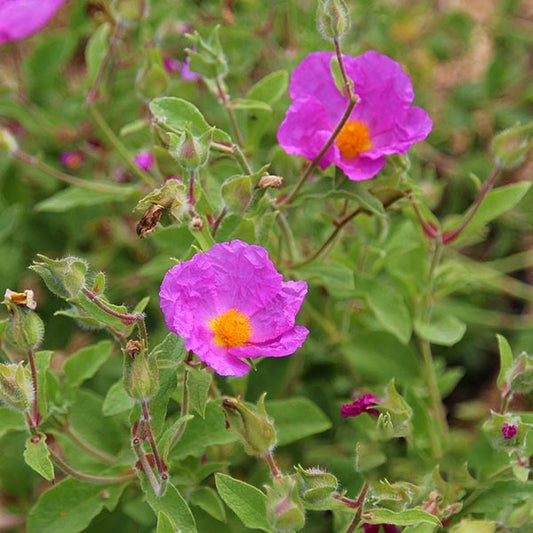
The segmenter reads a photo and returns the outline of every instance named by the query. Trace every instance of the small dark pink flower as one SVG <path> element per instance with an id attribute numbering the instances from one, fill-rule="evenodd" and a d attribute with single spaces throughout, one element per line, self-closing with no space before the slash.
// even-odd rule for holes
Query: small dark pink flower
<path id="1" fill-rule="evenodd" d="M 387 524 L 370 524 L 364 523 L 363 528 L 365 533 L 380 533 L 380 528 L 383 528 L 384 533 L 398 533 L 398 529 L 395 525 Z"/>
<path id="2" fill-rule="evenodd" d="M 160 288 L 160 305 L 169 329 L 184 339 L 186 349 L 192 351 L 204 362 L 221 375 L 242 376 L 249 371 L 248 358 L 289 356 L 304 343 L 308 333 L 306 328 L 295 324 L 295 319 L 307 291 L 307 284 L 303 281 L 283 281 L 282 275 L 278 273 L 264 248 L 236 240 L 217 244 L 203 253 L 198 253 L 190 260 L 176 265 L 167 272 Z"/>
<path id="3" fill-rule="evenodd" d="M 348 120 L 333 143 L 323 156 L 318 164 L 322 170 L 332 164 L 343 170 L 348 178 L 356 181 L 370 179 L 384 167 L 386 155 L 407 152 L 413 143 L 423 141 L 432 129 L 432 121 L 423 109 L 411 105 L 414 97 L 411 81 L 400 65 L 391 59 L 374 51 L 369 51 L 359 56 L 343 56 L 346 72 L 354 84 L 354 91 L 359 99 Z M 301 155 L 310 160 L 315 158 L 330 137 L 346 109 L 348 100 L 335 85 L 330 66 L 334 54 L 330 52 L 312 52 L 298 65 L 291 76 L 289 91 L 292 102 L 277 134 L 278 142 L 288 154 Z"/>
<path id="4" fill-rule="evenodd" d="M 61 6 L 65 0 L 0 0 L 0 45 L 6 43 L 23 39 L 35 33 L 45 26 L 55 13 Z"/>
<path id="5" fill-rule="evenodd" d="M 510 439 L 514 437 L 517 433 L 517 426 L 514 424 L 510 424 L 506 422 L 503 425 L 502 429 L 502 433 L 505 439 Z"/>
<path id="6" fill-rule="evenodd" d="M 134 161 L 137 166 L 141 169 L 145 171 L 149 171 L 152 167 L 155 161 L 154 156 L 150 152 L 146 151 L 141 151 L 135 156 Z"/>
<path id="7" fill-rule="evenodd" d="M 181 64 L 180 74 L 183 81 L 187 81 L 192 82 L 200 80 L 200 76 L 195 72 L 190 69 L 190 59 L 188 55 L 185 60 Z"/>
<path id="8" fill-rule="evenodd" d="M 163 59 L 163 65 L 166 71 L 171 74 L 179 71 L 181 66 L 181 62 L 178 59 L 174 58 L 168 58 L 168 57 Z"/>
<path id="9" fill-rule="evenodd" d="M 366 412 L 370 414 L 375 416 L 379 416 L 379 411 L 372 408 L 374 406 L 382 400 L 374 396 L 369 393 L 366 393 L 361 397 L 354 398 L 353 402 L 349 404 L 342 404 L 341 409 L 341 413 L 342 417 L 354 417 Z"/>
<path id="10" fill-rule="evenodd" d="M 85 156 L 83 152 L 79 150 L 71 150 L 69 151 L 65 151 L 61 153 L 60 157 L 60 161 L 63 166 L 71 170 L 75 170 L 81 166 L 85 158 Z"/>

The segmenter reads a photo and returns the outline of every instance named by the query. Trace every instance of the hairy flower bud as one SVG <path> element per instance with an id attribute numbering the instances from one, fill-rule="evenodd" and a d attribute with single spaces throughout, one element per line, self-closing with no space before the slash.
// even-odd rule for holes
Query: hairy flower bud
<path id="1" fill-rule="evenodd" d="M 25 367 L 22 363 L 17 364 L 0 364 L 0 400 L 4 402 L 10 407 L 19 411 L 25 411 L 29 409 L 33 403 L 34 395 L 30 370 Z"/>
<path id="2" fill-rule="evenodd" d="M 319 5 L 317 9 L 317 25 L 319 33 L 326 39 L 331 41 L 342 37 L 350 27 L 350 16 L 348 8 L 344 0 L 319 0 Z"/>
<path id="3" fill-rule="evenodd" d="M 139 341 L 128 341 L 126 348 L 126 353 L 124 359 L 124 386 L 127 393 L 133 400 L 144 401 L 148 400 L 156 394 L 159 388 L 157 362 L 155 357 L 148 355 Z"/>
<path id="4" fill-rule="evenodd" d="M 191 130 L 191 125 L 186 122 L 182 135 L 178 136 L 170 134 L 170 152 L 173 156 L 184 169 L 190 171 L 196 170 L 203 166 L 207 163 L 210 148 L 213 136 L 214 128 L 209 129 L 199 136 L 193 134 Z"/>
<path id="5" fill-rule="evenodd" d="M 338 480 L 334 475 L 318 468 L 311 468 L 305 469 L 299 465 L 295 468 L 298 473 L 301 483 L 302 498 L 307 503 L 314 505 L 327 501 L 333 493 L 337 491 L 338 485 Z"/>
<path id="6" fill-rule="evenodd" d="M 502 168 L 507 169 L 511 169 L 521 164 L 524 160 L 528 152 L 533 145 L 533 140 L 530 135 L 533 129 L 533 121 L 525 125 L 518 123 L 495 136 L 492 142 L 492 150 L 498 165 Z"/>
<path id="7" fill-rule="evenodd" d="M 267 506 L 267 518 L 274 529 L 279 532 L 300 530 L 305 524 L 305 511 L 299 493 L 297 480 L 292 476 L 284 476 L 283 478 L 273 480 L 273 486 L 266 486 L 267 496 L 266 504 Z"/>
<path id="8" fill-rule="evenodd" d="M 268 415 L 265 408 L 264 402 L 265 392 L 259 399 L 256 407 L 250 407 L 239 399 L 227 397 L 223 397 L 222 402 L 222 406 L 226 418 L 227 426 L 235 432 L 243 444 L 245 452 L 250 455 L 262 455 L 273 448 L 276 443 L 276 433 L 273 421 Z"/>
<path id="9" fill-rule="evenodd" d="M 262 176 L 257 184 L 256 188 L 260 189 L 271 188 L 280 188 L 283 183 L 283 179 L 281 176 L 271 175 Z"/>
<path id="10" fill-rule="evenodd" d="M 85 261 L 77 257 L 71 256 L 58 260 L 53 260 L 43 255 L 37 254 L 38 261 L 34 261 L 34 264 L 29 268 L 39 274 L 50 291 L 61 298 L 66 299 L 76 297 L 85 285 L 88 266 Z"/>
<path id="11" fill-rule="evenodd" d="M 7 289 L 5 294 L 3 303 L 6 305 L 10 316 L 5 329 L 5 338 L 7 342 L 23 352 L 36 349 L 41 343 L 44 336 L 44 324 L 40 318 L 33 310 L 37 306 L 33 297 L 33 291 L 27 290 L 22 293 L 18 293 Z"/>

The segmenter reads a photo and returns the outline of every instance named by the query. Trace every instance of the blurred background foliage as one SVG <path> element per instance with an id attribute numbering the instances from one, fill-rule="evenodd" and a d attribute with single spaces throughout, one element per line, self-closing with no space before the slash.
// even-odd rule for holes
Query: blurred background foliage
<path id="1" fill-rule="evenodd" d="M 277 453 L 281 468 L 300 463 L 325 464 L 350 492 L 357 491 L 363 478 L 353 470 L 354 443 L 373 430 L 367 417 L 342 421 L 339 408 L 357 388 L 379 393 L 392 376 L 400 388 L 422 382 L 419 358 L 402 314 L 413 314 L 412 301 L 422 292 L 427 244 L 407 203 L 399 202 L 385 217 L 359 216 L 349 225 L 326 263 L 295 268 L 275 237 L 266 245 L 284 274 L 309 280 L 312 288 L 300 318 L 312 332 L 304 347 L 292 358 L 264 360 L 245 382 L 234 378 L 220 383 L 223 391 L 233 394 L 246 390 L 246 398 L 255 401 L 264 390 L 271 401 L 291 395 L 311 398 L 333 423 L 329 431 L 281 448 Z M 475 176 L 484 182 L 493 169 L 490 141 L 497 131 L 531 119 L 533 107 L 533 4 L 532 0 L 472 1 L 455 0 L 349 1 L 353 26 L 343 40 L 343 53 L 355 55 L 372 48 L 400 62 L 411 76 L 418 104 L 428 111 L 435 125 L 429 139 L 411 149 L 409 176 L 427 205 L 442 220 L 452 221 L 470 206 L 478 190 Z M 53 315 L 61 306 L 27 267 L 38 252 L 53 257 L 76 254 L 107 274 L 110 300 L 132 306 L 148 294 L 147 321 L 154 346 L 166 333 L 156 294 L 163 275 L 176 258 L 187 259 L 193 239 L 186 226 L 168 222 L 141 241 L 134 230 L 140 214 L 132 211 L 142 192 L 105 202 L 81 194 L 69 203 L 54 200 L 67 186 L 35 167 L 2 155 L 0 162 L 0 277 L 3 289 L 34 289 L 39 311 L 47 326 L 44 348 L 56 351 L 55 364 L 79 348 L 104 337 L 102 333 L 80 330 L 68 318 Z M 246 0 L 196 1 L 152 0 L 148 17 L 141 22 L 130 20 L 120 34 L 112 65 L 102 83 L 97 107 L 130 153 L 155 149 L 147 101 L 161 94 L 180 97 L 196 104 L 211 125 L 230 131 L 224 110 L 202 81 L 184 81 L 178 73 L 171 73 L 165 91 L 147 95 L 142 79 L 154 56 L 185 60 L 186 32 L 194 29 L 206 36 L 217 24 L 230 69 L 226 82 L 231 98 L 245 97 L 254 83 L 275 70 L 291 71 L 309 51 L 330 49 L 315 29 L 315 2 L 308 0 Z M 533 195 L 530 191 L 516 206 L 488 226 L 480 227 L 447 252 L 442 268 L 443 290 L 455 294 L 438 302 L 437 310 L 468 328 L 459 343 L 445 341 L 435 349 L 451 420 L 460 429 L 466 420 L 483 418 L 497 399 L 494 383 L 498 368 L 495 332 L 505 333 L 516 353 L 533 345 L 531 328 Z M 0 49 L 0 125 L 9 129 L 26 152 L 61 170 L 61 152 L 79 149 L 84 155 L 80 165 L 68 171 L 79 178 L 125 184 L 138 180 L 90 116 L 85 103 L 92 60 L 97 62 L 103 51 L 94 35 L 104 20 L 98 2 L 68 1 L 46 29 L 28 40 Z M 273 115 L 238 110 L 238 120 L 246 135 L 260 121 L 264 130 L 259 140 L 246 146 L 255 170 L 270 161 L 269 173 L 284 176 L 286 185 L 294 184 L 303 163 L 282 153 L 274 137 L 290 101 L 287 93 L 272 104 Z M 291 210 L 290 223 L 303 258 L 317 248 L 329 235 L 337 200 L 317 198 Z M 21 457 L 15 454 L 0 462 L 0 475 L 5 498 L 29 497 L 34 488 Z M 103 531 L 100 520 L 123 531 L 138 531 L 136 524 L 151 524 L 151 515 L 143 516 L 143 507 L 131 499 L 117 514 L 97 518 L 88 531 Z M 207 196 L 218 209 L 221 205 L 218 184 L 239 170 L 230 160 L 212 160 L 202 177 Z M 119 353 L 89 385 L 102 395 L 121 374 Z M 389 475 L 402 475 L 411 468 L 397 442 L 387 445 Z M 520 167 L 504 174 L 498 185 L 532 181 L 533 159 L 531 155 Z M 259 487 L 269 473 L 244 456 L 238 468 L 249 472 L 248 481 Z M 176 170 L 161 162 L 152 175 L 159 184 Z M 315 513 L 307 531 L 325 531 L 328 519 Z M 375 476 L 380 477 L 381 450 L 359 450 L 376 464 Z M 14 450 L 16 435 L 5 436 L 1 443 L 2 450 Z M 126 19 L 136 1 L 118 2 Z M 200 531 L 212 530 L 209 516 L 198 519 Z M 385 181 L 394 168 L 390 162 L 380 179 Z M 222 226 L 217 241 L 231 233 Z M 244 232 L 236 236 L 252 242 L 254 238 Z M 408 400 L 418 402 L 415 393 Z"/>

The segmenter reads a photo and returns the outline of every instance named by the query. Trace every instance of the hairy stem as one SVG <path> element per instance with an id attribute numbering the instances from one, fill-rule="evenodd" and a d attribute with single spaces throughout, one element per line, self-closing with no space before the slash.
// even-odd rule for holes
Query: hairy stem
<path id="1" fill-rule="evenodd" d="M 238 146 L 241 147 L 243 146 L 243 141 L 239 130 L 234 112 L 230 102 L 220 80 L 218 77 L 215 81 L 218 93 L 218 94 L 227 113 L 230 121 L 231 128 Z"/>
<path id="2" fill-rule="evenodd" d="M 63 431 L 78 447 L 99 460 L 103 462 L 111 465 L 116 464 L 115 458 L 100 450 L 95 448 L 91 445 L 82 439 L 82 437 L 68 424 Z"/>
<path id="3" fill-rule="evenodd" d="M 33 350 L 28 350 L 28 358 L 30 366 L 32 379 L 33 395 L 34 393 L 33 399 L 31 419 L 33 428 L 37 428 L 40 423 L 42 418 L 39 412 L 38 403 L 38 379 L 36 367 L 35 362 L 35 354 Z"/>
<path id="4" fill-rule="evenodd" d="M 265 452 L 264 457 L 270 469 L 273 478 L 278 481 L 283 477 L 277 465 L 271 450 L 267 450 L 269 451 Z"/>
<path id="5" fill-rule="evenodd" d="M 110 308 L 103 302 L 99 299 L 97 295 L 85 287 L 83 287 L 82 292 L 94 303 L 101 309 L 111 316 L 115 317 L 122 321 L 126 325 L 130 325 L 136 322 L 144 321 L 142 313 L 138 313 L 133 315 L 125 313 L 120 313 Z"/>

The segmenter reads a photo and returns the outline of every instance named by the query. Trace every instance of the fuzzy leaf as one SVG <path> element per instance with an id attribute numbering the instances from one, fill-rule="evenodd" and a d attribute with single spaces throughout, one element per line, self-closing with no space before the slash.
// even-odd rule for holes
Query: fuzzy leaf
<path id="1" fill-rule="evenodd" d="M 395 512 L 388 509 L 373 509 L 362 513 L 362 517 L 365 522 L 375 524 L 383 523 L 404 526 L 417 524 L 427 522 L 439 526 L 441 525 L 439 519 L 435 516 L 420 509 L 411 509 L 399 512 Z"/>
<path id="2" fill-rule="evenodd" d="M 504 385 L 507 372 L 508 372 L 512 365 L 513 361 L 513 356 L 511 348 L 506 338 L 499 334 L 496 335 L 498 342 L 499 351 L 500 359 L 500 369 L 497 380 L 497 384 L 500 389 Z"/>
<path id="3" fill-rule="evenodd" d="M 63 367 L 66 378 L 66 384 L 72 388 L 76 388 L 83 382 L 95 375 L 101 366 L 107 361 L 111 354 L 113 349 L 113 344 L 106 340 L 89 347 L 83 348 L 68 358 Z"/>
<path id="4" fill-rule="evenodd" d="M 202 369 L 190 368 L 187 374 L 187 381 L 189 396 L 190 407 L 195 411 L 203 418 L 205 418 L 205 412 L 209 390 L 212 379 L 211 375 L 206 370 Z"/>
<path id="5" fill-rule="evenodd" d="M 50 459 L 50 453 L 46 444 L 46 437 L 43 433 L 39 433 L 38 436 L 31 437 L 26 440 L 26 445 L 24 453 L 24 458 L 27 464 L 33 469 L 47 480 L 51 482 L 54 478 L 54 470 L 53 465 Z"/>
<path id="6" fill-rule="evenodd" d="M 266 516 L 266 497 L 264 493 L 255 487 L 244 482 L 233 478 L 227 475 L 219 473 L 215 475 L 216 486 L 219 494 L 224 501 L 241 520 L 246 527 L 251 528 L 260 529 L 267 532 L 271 531 Z"/>

